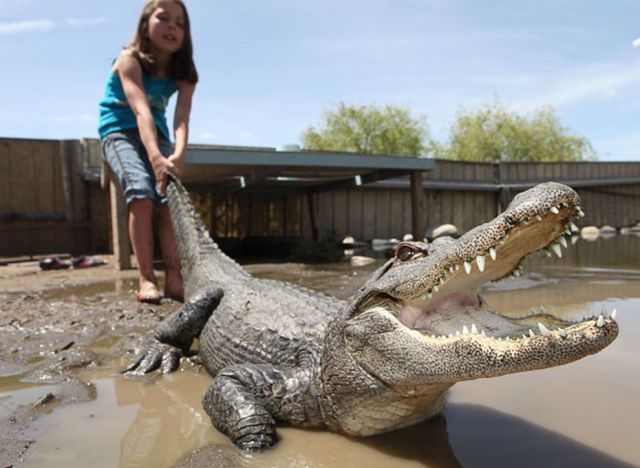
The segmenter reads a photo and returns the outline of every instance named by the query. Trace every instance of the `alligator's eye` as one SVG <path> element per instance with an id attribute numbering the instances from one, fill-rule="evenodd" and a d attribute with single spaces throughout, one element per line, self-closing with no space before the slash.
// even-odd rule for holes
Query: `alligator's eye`
<path id="1" fill-rule="evenodd" d="M 406 243 L 400 243 L 396 248 L 395 253 L 395 257 L 399 260 L 404 262 L 413 259 L 416 255 L 423 254 L 427 254 L 421 248 L 415 245 Z"/>

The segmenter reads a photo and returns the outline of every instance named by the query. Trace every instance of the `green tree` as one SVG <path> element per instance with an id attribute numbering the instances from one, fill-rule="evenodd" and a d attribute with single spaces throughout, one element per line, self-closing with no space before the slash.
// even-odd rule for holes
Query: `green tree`
<path id="1" fill-rule="evenodd" d="M 449 143 L 442 145 L 436 145 L 434 151 L 437 158 L 487 162 L 514 161 L 574 161 L 595 159 L 595 153 L 587 139 L 570 133 L 559 121 L 552 107 L 545 107 L 536 111 L 529 117 L 524 117 L 506 109 L 498 103 L 494 103 L 475 111 L 464 111 L 459 113 L 450 133 Z"/>
<path id="2" fill-rule="evenodd" d="M 425 145 L 429 132 L 425 116 L 413 118 L 409 109 L 391 105 L 381 107 L 374 105 L 348 105 L 341 103 L 335 108 L 325 112 L 324 121 L 318 128 L 310 127 L 302 133 L 301 137 L 303 148 L 311 150 L 336 151 L 403 156 L 420 156 L 426 153 L 428 149 Z"/>

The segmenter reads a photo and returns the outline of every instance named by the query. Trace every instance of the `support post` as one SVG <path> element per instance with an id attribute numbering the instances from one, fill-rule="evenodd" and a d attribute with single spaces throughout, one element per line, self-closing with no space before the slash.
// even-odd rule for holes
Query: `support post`
<path id="1" fill-rule="evenodd" d="M 108 186 L 110 205 L 110 212 L 112 245 L 114 257 L 114 261 L 116 269 L 121 270 L 131 269 L 131 248 L 128 235 L 127 216 L 128 212 L 125 200 L 122 192 L 117 181 L 111 173 L 108 164 L 104 163 L 102 169 L 105 173 L 105 181 L 108 181 Z"/>
<path id="2" fill-rule="evenodd" d="M 425 207 L 423 182 L 423 176 L 422 171 L 413 171 L 410 176 L 412 220 L 412 230 L 413 240 L 420 241 L 424 238 L 426 229 L 425 222 Z"/>
<path id="3" fill-rule="evenodd" d="M 319 239 L 319 232 L 317 224 L 317 221 L 313 199 L 313 192 L 309 192 L 305 195 L 307 196 L 307 200 L 309 213 L 309 217 L 311 226 L 312 240 L 316 243 Z"/>

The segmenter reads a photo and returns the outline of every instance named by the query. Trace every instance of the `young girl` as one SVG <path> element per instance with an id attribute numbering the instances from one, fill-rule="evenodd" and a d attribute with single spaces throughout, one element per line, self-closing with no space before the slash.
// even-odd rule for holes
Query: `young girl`
<path id="1" fill-rule="evenodd" d="M 153 268 L 153 243 L 152 220 L 154 206 L 159 206 L 159 238 L 165 265 L 164 296 L 182 300 L 183 290 L 174 235 L 164 192 L 167 170 L 180 177 L 183 171 L 188 135 L 188 125 L 192 98 L 198 77 L 194 62 L 188 13 L 181 0 L 148 0 L 143 8 L 134 38 L 115 61 L 107 82 L 105 95 L 100 104 L 100 117 L 98 130 L 102 141 L 103 154 L 117 178 L 123 191 L 129 210 L 128 228 L 133 249 L 139 268 L 139 282 L 138 301 L 158 304 L 161 298 Z M 177 90 L 178 94 L 174 118 L 175 148 L 171 144 L 164 110 L 170 98 Z"/>

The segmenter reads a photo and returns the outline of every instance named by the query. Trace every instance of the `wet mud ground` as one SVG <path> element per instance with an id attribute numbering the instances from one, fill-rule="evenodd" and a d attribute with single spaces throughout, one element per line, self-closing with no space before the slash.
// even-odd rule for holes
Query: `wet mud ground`
<path id="1" fill-rule="evenodd" d="M 640 466 L 640 403 L 640 238 L 620 236 L 572 245 L 562 259 L 532 259 L 523 278 L 488 286 L 482 294 L 493 308 L 520 314 L 541 305 L 558 316 L 578 318 L 617 308 L 621 331 L 617 340 L 602 352 L 568 366 L 458 384 L 452 388 L 443 416 L 422 424 L 377 437 L 356 439 L 321 431 L 279 428 L 280 442 L 271 452 L 258 455 L 243 455 L 212 427 L 199 402 L 210 381 L 196 357 L 182 363 L 180 372 L 129 380 L 119 374 L 145 336 L 180 304 L 167 300 L 158 306 L 138 305 L 134 297 L 136 271 L 117 272 L 109 265 L 89 269 L 40 272 L 35 261 L 0 266 L 0 466 L 230 466 L 561 466 Z M 360 285 L 378 264 L 353 269 L 348 263 L 316 265 L 264 263 L 244 266 L 255 276 L 281 279 L 345 298 Z"/>

